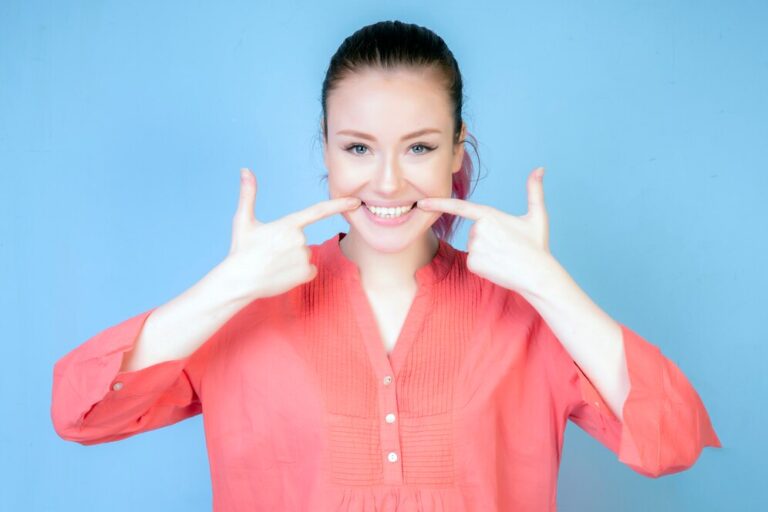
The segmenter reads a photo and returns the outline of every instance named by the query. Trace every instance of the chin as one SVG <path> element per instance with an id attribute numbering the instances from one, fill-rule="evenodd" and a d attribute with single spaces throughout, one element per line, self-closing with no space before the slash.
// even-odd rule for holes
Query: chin
<path id="1" fill-rule="evenodd" d="M 351 214 L 344 215 L 350 226 L 356 233 L 359 240 L 378 252 L 387 253 L 397 253 L 404 250 L 426 235 L 432 223 L 424 223 L 423 219 L 419 219 L 425 212 L 413 212 L 419 214 L 406 223 L 398 226 L 380 226 L 373 223 L 365 216 L 365 212 L 356 211 Z"/>

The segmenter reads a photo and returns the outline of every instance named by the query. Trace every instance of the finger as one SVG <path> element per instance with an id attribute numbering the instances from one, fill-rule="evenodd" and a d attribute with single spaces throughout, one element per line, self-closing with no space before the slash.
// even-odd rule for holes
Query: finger
<path id="1" fill-rule="evenodd" d="M 529 176 L 527 181 L 528 201 L 528 213 L 531 215 L 539 215 L 543 214 L 545 209 L 544 204 L 543 179 L 544 171 L 544 167 L 537 167 Z"/>
<path id="2" fill-rule="evenodd" d="M 304 209 L 287 215 L 282 219 L 302 228 L 309 224 L 338 213 L 355 209 L 360 206 L 361 202 L 359 198 L 347 197 L 341 197 L 319 202 Z"/>
<path id="3" fill-rule="evenodd" d="M 484 206 L 470 201 L 455 198 L 437 197 L 429 197 L 431 198 L 422 199 L 417 202 L 417 206 L 422 209 L 429 211 L 439 211 L 449 213 L 473 220 L 477 220 L 486 213 Z"/>
<path id="4" fill-rule="evenodd" d="M 257 184 L 255 176 L 246 168 L 241 168 L 240 192 L 238 206 L 235 215 L 236 222 L 255 222 L 254 208 L 257 189 Z"/>

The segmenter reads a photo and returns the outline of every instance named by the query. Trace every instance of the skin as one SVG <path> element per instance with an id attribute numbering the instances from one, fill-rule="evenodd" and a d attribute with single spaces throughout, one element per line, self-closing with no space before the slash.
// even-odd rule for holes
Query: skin
<path id="1" fill-rule="evenodd" d="M 347 77 L 329 96 L 327 106 L 328 135 L 323 147 L 325 165 L 328 170 L 329 194 L 331 198 L 351 196 L 371 204 L 392 203 L 413 203 L 425 197 L 451 197 L 452 173 L 459 172 L 464 154 L 463 143 L 453 144 L 451 105 L 448 96 L 432 72 L 370 69 Z M 437 251 L 438 241 L 430 227 L 440 217 L 440 213 L 416 209 L 408 222 L 397 226 L 382 226 L 373 224 L 362 207 L 342 214 L 349 224 L 349 232 L 340 245 L 345 255 L 357 264 L 363 281 L 371 287 L 381 289 L 413 284 L 416 270 L 429 262 Z M 436 128 L 441 132 L 426 134 L 402 141 L 401 137 L 424 128 Z M 370 134 L 374 140 L 338 133 L 346 129 Z M 466 136 L 466 126 L 462 124 L 460 140 Z"/>

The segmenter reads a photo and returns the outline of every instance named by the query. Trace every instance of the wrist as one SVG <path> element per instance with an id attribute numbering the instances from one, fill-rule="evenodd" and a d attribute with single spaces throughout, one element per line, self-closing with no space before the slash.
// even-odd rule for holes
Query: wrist
<path id="1" fill-rule="evenodd" d="M 238 264 L 228 256 L 210 270 L 203 279 L 204 282 L 203 287 L 206 293 L 218 298 L 218 302 L 235 307 L 241 307 L 257 298 L 251 289 L 247 289 L 242 278 L 242 271 Z"/>
<path id="2" fill-rule="evenodd" d="M 561 288 L 568 276 L 563 267 L 551 253 L 547 252 L 541 258 L 532 273 L 529 286 L 520 293 L 528 300 L 542 300 L 545 298 L 557 293 L 558 288 Z"/>

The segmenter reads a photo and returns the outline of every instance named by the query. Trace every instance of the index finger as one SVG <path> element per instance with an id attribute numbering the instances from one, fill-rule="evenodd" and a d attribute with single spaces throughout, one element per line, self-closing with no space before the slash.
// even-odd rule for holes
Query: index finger
<path id="1" fill-rule="evenodd" d="M 361 202 L 360 198 L 346 197 L 342 197 L 321 201 L 306 208 L 289 214 L 283 217 L 283 219 L 302 228 L 309 224 L 338 213 L 354 209 L 360 206 Z"/>
<path id="2" fill-rule="evenodd" d="M 421 208 L 428 211 L 440 211 L 464 217 L 476 221 L 484 214 L 484 206 L 479 204 L 457 198 L 439 197 L 431 197 L 422 199 L 417 202 L 417 207 Z"/>

